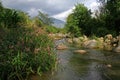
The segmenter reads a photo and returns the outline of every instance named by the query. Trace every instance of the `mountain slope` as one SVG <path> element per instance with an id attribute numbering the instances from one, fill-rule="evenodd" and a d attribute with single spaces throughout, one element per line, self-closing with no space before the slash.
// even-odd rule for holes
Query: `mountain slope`
<path id="1" fill-rule="evenodd" d="M 53 24 L 53 26 L 60 28 L 63 28 L 65 24 L 65 22 L 54 18 L 52 18 Z"/>

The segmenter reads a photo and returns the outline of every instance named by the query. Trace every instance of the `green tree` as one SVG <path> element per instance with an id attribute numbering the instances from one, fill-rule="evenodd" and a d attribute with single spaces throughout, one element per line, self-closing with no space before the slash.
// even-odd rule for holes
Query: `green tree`
<path id="1" fill-rule="evenodd" d="M 119 25 L 120 17 L 120 0 L 99 0 L 103 5 L 104 8 L 103 9 L 104 13 L 103 11 L 102 14 L 106 14 L 106 15 L 105 24 L 106 22 L 105 28 L 106 26 L 109 31 L 110 32 L 114 33 L 112 34 L 117 34 L 118 36 L 120 29 L 120 23 Z"/>
<path id="2" fill-rule="evenodd" d="M 70 14 L 67 18 L 67 20 L 66 29 L 69 34 L 70 31 L 71 36 L 74 37 L 79 37 L 81 34 L 80 28 L 76 25 L 76 23 L 74 19 L 74 15 L 72 14 Z"/>
<path id="3" fill-rule="evenodd" d="M 78 4 L 75 6 L 75 10 L 74 8 L 73 13 L 68 16 L 67 20 L 66 27 L 68 27 L 68 31 L 69 31 L 74 34 L 75 34 L 75 36 L 81 33 L 83 34 L 90 35 L 90 33 L 88 31 L 92 28 L 88 28 L 89 24 L 89 20 L 91 19 L 91 11 L 86 8 L 88 7 L 86 7 L 82 4 Z M 72 31 L 75 30 L 77 31 Z M 76 33 L 73 33 L 74 32 Z"/>
<path id="4" fill-rule="evenodd" d="M 91 26 L 91 30 L 90 28 L 91 32 L 92 35 L 100 36 L 104 36 L 109 33 L 108 30 L 105 25 L 106 23 L 105 24 L 106 15 L 101 13 L 98 13 L 98 11 L 96 11 L 95 16 L 91 18 L 90 23 L 89 21 L 89 26 Z"/>

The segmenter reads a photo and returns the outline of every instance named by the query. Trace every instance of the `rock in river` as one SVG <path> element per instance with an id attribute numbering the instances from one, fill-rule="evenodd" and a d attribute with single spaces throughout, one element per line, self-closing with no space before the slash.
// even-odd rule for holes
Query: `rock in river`
<path id="1" fill-rule="evenodd" d="M 67 46 L 63 44 L 59 44 L 56 48 L 58 50 L 64 50 L 69 48 Z"/>
<path id="2" fill-rule="evenodd" d="M 115 53 L 116 52 L 120 53 L 120 46 L 119 46 L 115 49 Z"/>
<path id="3" fill-rule="evenodd" d="M 77 53 L 84 54 L 88 52 L 85 50 L 75 50 L 74 53 Z"/>
<path id="4" fill-rule="evenodd" d="M 97 47 L 97 41 L 95 40 L 87 40 L 89 41 L 85 41 L 83 44 L 84 47 L 86 48 L 93 49 Z"/>

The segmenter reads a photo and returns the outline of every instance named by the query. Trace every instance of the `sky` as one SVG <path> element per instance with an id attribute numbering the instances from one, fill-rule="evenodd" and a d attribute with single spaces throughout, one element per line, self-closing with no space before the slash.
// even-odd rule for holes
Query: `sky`
<path id="1" fill-rule="evenodd" d="M 96 9 L 97 9 L 97 8 L 100 4 L 96 2 L 98 1 L 94 0 L 1 0 L 3 5 L 4 5 L 4 7 L 10 8 L 14 9 L 21 10 L 28 13 L 31 17 L 33 17 L 37 15 L 38 15 L 38 11 L 40 11 L 44 13 L 49 15 L 49 16 L 60 20 L 65 21 L 67 16 L 71 13 L 72 13 L 72 11 L 75 7 L 74 8 L 75 4 L 80 3 L 84 4 L 84 5 L 93 11 Z"/>

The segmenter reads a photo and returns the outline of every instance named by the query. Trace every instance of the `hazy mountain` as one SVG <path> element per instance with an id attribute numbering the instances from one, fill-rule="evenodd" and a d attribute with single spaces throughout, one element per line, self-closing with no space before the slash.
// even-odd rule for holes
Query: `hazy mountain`
<path id="1" fill-rule="evenodd" d="M 65 24 L 65 22 L 57 19 L 56 18 L 52 18 L 53 24 L 53 26 L 55 26 L 59 28 L 63 28 Z"/>

